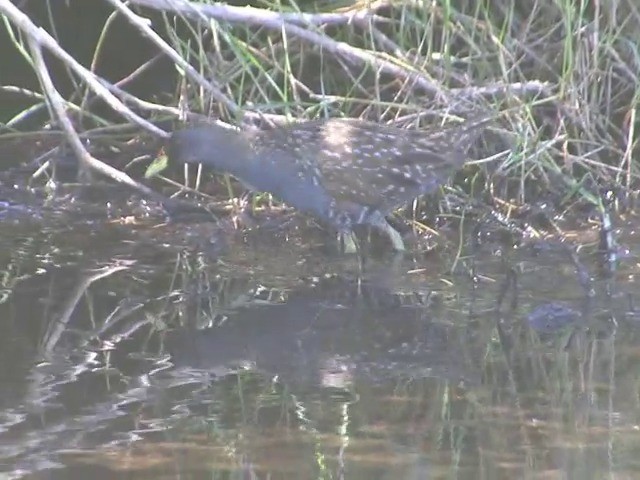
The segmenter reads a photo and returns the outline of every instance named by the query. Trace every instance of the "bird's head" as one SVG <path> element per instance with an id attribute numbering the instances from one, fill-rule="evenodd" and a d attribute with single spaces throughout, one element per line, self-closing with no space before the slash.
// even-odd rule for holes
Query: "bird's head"
<path id="1" fill-rule="evenodd" d="M 168 140 L 165 150 L 170 164 L 177 165 L 187 163 L 200 163 L 218 171 L 233 173 L 239 165 L 251 159 L 253 155 L 251 146 L 245 134 L 241 132 L 216 125 L 207 125 L 187 128 L 174 132 Z"/>

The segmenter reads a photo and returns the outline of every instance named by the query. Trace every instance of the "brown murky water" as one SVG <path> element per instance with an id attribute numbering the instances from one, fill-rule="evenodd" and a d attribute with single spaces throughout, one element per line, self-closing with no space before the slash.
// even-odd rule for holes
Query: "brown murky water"
<path id="1" fill-rule="evenodd" d="M 319 235 L 309 237 L 298 218 L 287 228 L 230 235 L 207 223 L 163 224 L 161 216 L 107 204 L 92 192 L 94 209 L 44 198 L 36 209 L 8 199 L 0 203 L 1 286 L 0 323 L 0 474 L 4 478 L 157 478 L 382 479 L 640 478 L 639 381 L 640 364 L 637 265 L 639 246 L 634 219 L 619 219 L 620 244 L 628 250 L 612 276 L 603 275 L 590 244 L 577 251 L 578 264 L 559 243 L 532 244 L 513 249 L 487 242 L 474 249 L 453 235 L 432 253 L 400 258 L 377 255 L 361 267 L 355 258 L 325 252 Z"/>

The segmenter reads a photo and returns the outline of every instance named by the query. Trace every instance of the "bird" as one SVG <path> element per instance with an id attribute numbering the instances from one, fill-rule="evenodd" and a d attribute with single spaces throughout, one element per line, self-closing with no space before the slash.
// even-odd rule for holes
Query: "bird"
<path id="1" fill-rule="evenodd" d="M 312 217 L 336 230 L 339 235 L 352 234 L 354 226 L 365 225 L 386 233 L 395 251 L 405 250 L 403 238 L 385 219 L 395 210 L 422 195 L 432 193 L 448 180 L 467 161 L 467 151 L 489 124 L 495 120 L 495 113 L 485 113 L 471 118 L 460 124 L 435 128 L 426 132 L 352 118 L 331 118 L 302 121 L 279 126 L 267 130 L 255 128 L 239 130 L 226 128 L 217 124 L 188 126 L 172 133 L 165 148 L 169 164 L 198 163 L 234 177 L 251 190 L 269 193 L 289 206 Z"/>

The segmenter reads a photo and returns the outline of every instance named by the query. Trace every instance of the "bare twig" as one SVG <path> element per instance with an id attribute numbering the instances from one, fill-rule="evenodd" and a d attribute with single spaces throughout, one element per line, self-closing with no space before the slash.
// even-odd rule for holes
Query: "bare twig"
<path id="1" fill-rule="evenodd" d="M 130 3 L 158 10 L 174 12 L 186 17 L 197 19 L 215 18 L 237 23 L 246 22 L 248 18 L 254 19 L 253 24 L 260 24 L 268 19 L 303 26 L 317 26 L 342 25 L 360 22 L 391 23 L 390 19 L 379 16 L 372 13 L 379 7 L 332 13 L 326 13 L 284 12 L 278 13 L 251 7 L 234 7 L 221 3 L 213 4 L 195 3 L 183 0 L 134 0 Z"/>

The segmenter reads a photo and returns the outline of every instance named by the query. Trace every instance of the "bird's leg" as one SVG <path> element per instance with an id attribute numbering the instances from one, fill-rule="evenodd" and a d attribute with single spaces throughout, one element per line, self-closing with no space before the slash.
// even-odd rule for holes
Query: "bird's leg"
<path id="1" fill-rule="evenodd" d="M 399 232 L 389 224 L 387 220 L 383 219 L 384 220 L 376 224 L 384 233 L 386 233 L 392 244 L 393 248 L 397 251 L 405 251 L 405 247 L 403 239 Z"/>
<path id="2" fill-rule="evenodd" d="M 358 252 L 358 248 L 357 239 L 353 231 L 339 231 L 337 235 L 338 242 L 340 249 L 343 253 L 352 254 Z"/>
<path id="3" fill-rule="evenodd" d="M 236 229 L 239 229 L 241 225 L 249 226 L 252 222 L 247 215 L 247 209 L 249 202 L 248 202 L 251 192 L 246 192 L 240 197 L 233 197 L 231 201 L 231 217 L 233 224 Z"/>
<path id="4" fill-rule="evenodd" d="M 358 223 L 366 225 L 370 227 L 375 228 L 387 235 L 394 249 L 395 250 L 400 252 L 405 251 L 405 247 L 403 239 L 399 232 L 390 225 L 384 215 L 380 211 L 371 209 L 367 212 L 366 216 L 361 214 Z"/>
<path id="5" fill-rule="evenodd" d="M 327 210 L 327 215 L 331 220 L 331 227 L 337 230 L 337 235 L 338 245 L 341 253 L 347 253 L 349 254 L 358 253 L 359 249 L 358 241 L 353 230 L 352 223 L 349 213 L 349 208 L 354 207 L 348 203 L 339 205 L 332 199 Z"/>

